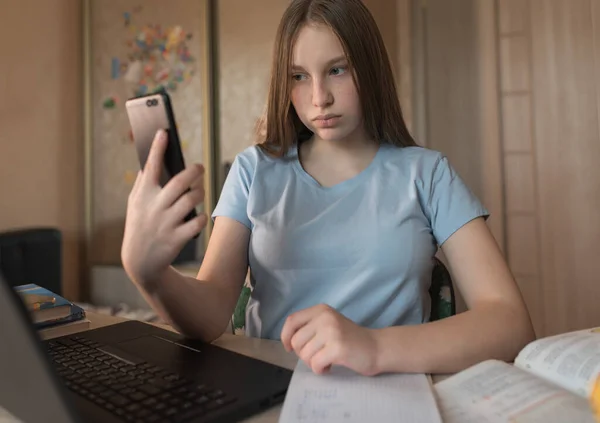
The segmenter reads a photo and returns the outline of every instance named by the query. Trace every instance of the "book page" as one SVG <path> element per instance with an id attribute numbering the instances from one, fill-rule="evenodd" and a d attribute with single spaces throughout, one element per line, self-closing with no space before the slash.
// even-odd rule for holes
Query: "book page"
<path id="1" fill-rule="evenodd" d="M 522 350 L 515 361 L 515 366 L 522 368 L 536 375 L 552 382 L 585 398 L 591 398 L 594 387 L 600 384 L 600 328 L 596 328 L 568 333 L 551 337 L 540 339 L 531 343 Z"/>
<path id="2" fill-rule="evenodd" d="M 591 407 L 586 400 L 511 365 L 500 361 L 489 360 L 472 367 L 435 385 L 438 402 L 445 423 L 557 423 L 571 422 L 590 423 L 595 422 Z"/>
<path id="3" fill-rule="evenodd" d="M 433 389 L 427 377 L 422 374 L 388 374 L 369 377 L 359 375 L 345 368 L 339 367 L 332 368 L 329 373 L 322 375 L 315 375 L 303 361 L 299 360 L 292 377 L 279 420 L 280 423 L 311 422 L 351 423 L 382 422 L 441 423 L 441 419 L 435 400 Z"/>

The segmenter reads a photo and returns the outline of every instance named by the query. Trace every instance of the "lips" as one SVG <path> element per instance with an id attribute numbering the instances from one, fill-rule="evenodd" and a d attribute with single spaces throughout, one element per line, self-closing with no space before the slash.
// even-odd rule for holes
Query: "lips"
<path id="1" fill-rule="evenodd" d="M 339 117 L 339 115 L 331 114 L 327 114 L 325 115 L 320 115 L 314 118 L 313 121 L 324 121 L 338 117 Z"/>
<path id="2" fill-rule="evenodd" d="M 329 115 L 320 115 L 313 119 L 313 123 L 318 127 L 323 128 L 327 128 L 334 127 L 339 121 L 340 117 L 341 116 L 332 114 L 327 114 Z"/>

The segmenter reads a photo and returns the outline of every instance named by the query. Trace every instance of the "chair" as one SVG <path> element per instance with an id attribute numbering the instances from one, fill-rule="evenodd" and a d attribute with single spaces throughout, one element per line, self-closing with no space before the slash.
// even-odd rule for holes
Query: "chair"
<path id="1" fill-rule="evenodd" d="M 35 227 L 37 228 L 28 228 L 16 229 L 0 233 L 0 271 L 11 286 L 33 283 L 50 290 L 58 295 L 62 295 L 62 238 L 60 230 L 52 228 Z"/>
<path id="2" fill-rule="evenodd" d="M 436 321 L 456 314 L 455 295 L 451 276 L 443 262 L 434 256 L 434 265 L 432 273 L 432 279 L 429 291 L 431 299 L 431 304 L 430 321 Z M 245 315 L 246 309 L 252 290 L 249 284 L 246 282 L 243 287 L 231 319 L 231 327 L 232 333 L 243 333 L 245 325 Z"/>
<path id="3" fill-rule="evenodd" d="M 451 275 L 443 262 L 436 257 L 434 257 L 434 267 L 432 273 L 432 281 L 429 291 L 431 299 L 431 304 L 430 321 L 436 321 L 456 314 L 456 302 Z"/>

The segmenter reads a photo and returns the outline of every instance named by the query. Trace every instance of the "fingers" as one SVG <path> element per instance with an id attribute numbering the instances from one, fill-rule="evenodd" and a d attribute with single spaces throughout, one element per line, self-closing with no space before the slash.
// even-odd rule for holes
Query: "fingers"
<path id="1" fill-rule="evenodd" d="M 309 364 L 314 373 L 319 374 L 325 373 L 330 370 L 331 366 L 335 364 L 337 353 L 336 349 L 332 347 L 326 347 L 321 349 L 313 355 L 310 360 Z"/>
<path id="2" fill-rule="evenodd" d="M 174 237 L 175 235 L 176 242 L 184 244 L 202 231 L 206 226 L 208 219 L 205 214 L 201 214 L 193 219 L 183 224 L 176 227 Z"/>
<path id="3" fill-rule="evenodd" d="M 204 175 L 205 171 L 204 167 L 200 164 L 195 165 L 198 166 L 200 171 L 200 176 L 193 180 L 193 181 L 190 186 L 191 189 L 197 188 L 201 187 L 204 188 Z"/>
<path id="4" fill-rule="evenodd" d="M 204 197 L 204 191 L 203 187 L 199 187 L 191 190 L 179 198 L 171 208 L 171 211 L 169 211 L 169 220 L 176 225 L 182 221 L 195 207 L 203 201 Z"/>
<path id="5" fill-rule="evenodd" d="M 287 318 L 282 329 L 281 340 L 286 351 L 290 352 L 293 348 L 291 342 L 293 335 L 302 327 L 317 316 L 326 310 L 328 306 L 321 304 L 297 312 L 290 315 Z"/>
<path id="6" fill-rule="evenodd" d="M 314 323 L 314 321 L 311 321 L 299 329 L 291 338 L 290 343 L 294 351 L 300 356 L 300 352 L 303 350 L 307 343 L 313 339 L 317 333 L 317 328 Z"/>
<path id="7" fill-rule="evenodd" d="M 164 155 L 167 147 L 167 136 L 165 130 L 159 130 L 153 140 L 147 160 L 145 164 L 144 171 L 147 175 L 150 181 L 159 185 L 163 164 Z"/>
<path id="8" fill-rule="evenodd" d="M 203 180 L 204 168 L 201 164 L 195 164 L 174 176 L 160 192 L 158 201 L 162 207 L 169 207 L 175 203 L 190 187 L 201 189 L 203 200 L 204 194 Z"/>
<path id="9" fill-rule="evenodd" d="M 286 320 L 282 329 L 281 336 L 281 341 L 286 351 L 291 352 L 293 348 L 291 341 L 294 334 L 303 326 L 310 320 L 309 316 L 306 312 L 311 309 L 306 309 L 288 316 Z"/>
<path id="10" fill-rule="evenodd" d="M 301 359 L 310 367 L 312 368 L 312 361 L 315 355 L 324 348 L 326 348 L 326 342 L 322 336 L 317 335 L 310 339 L 303 347 L 300 351 L 296 350 L 299 357 Z"/>

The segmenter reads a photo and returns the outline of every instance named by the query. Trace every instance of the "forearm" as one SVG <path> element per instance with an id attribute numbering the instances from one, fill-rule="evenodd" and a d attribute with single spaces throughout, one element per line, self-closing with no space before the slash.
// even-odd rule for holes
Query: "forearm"
<path id="1" fill-rule="evenodd" d="M 224 332 L 231 316 L 227 302 L 227 295 L 214 284 L 183 275 L 170 266 L 167 271 L 156 280 L 142 284 L 138 281 L 133 281 L 146 300 L 160 316 L 171 324 L 180 332 L 188 336 L 210 342 L 217 338 Z"/>
<path id="2" fill-rule="evenodd" d="M 442 320 L 421 325 L 399 326 L 375 330 L 379 353 L 377 363 L 378 372 L 453 373 L 484 360 L 493 358 L 505 361 L 512 361 L 520 349 L 535 338 L 528 314 L 521 309 L 506 304 L 494 303 L 476 308 Z"/>

